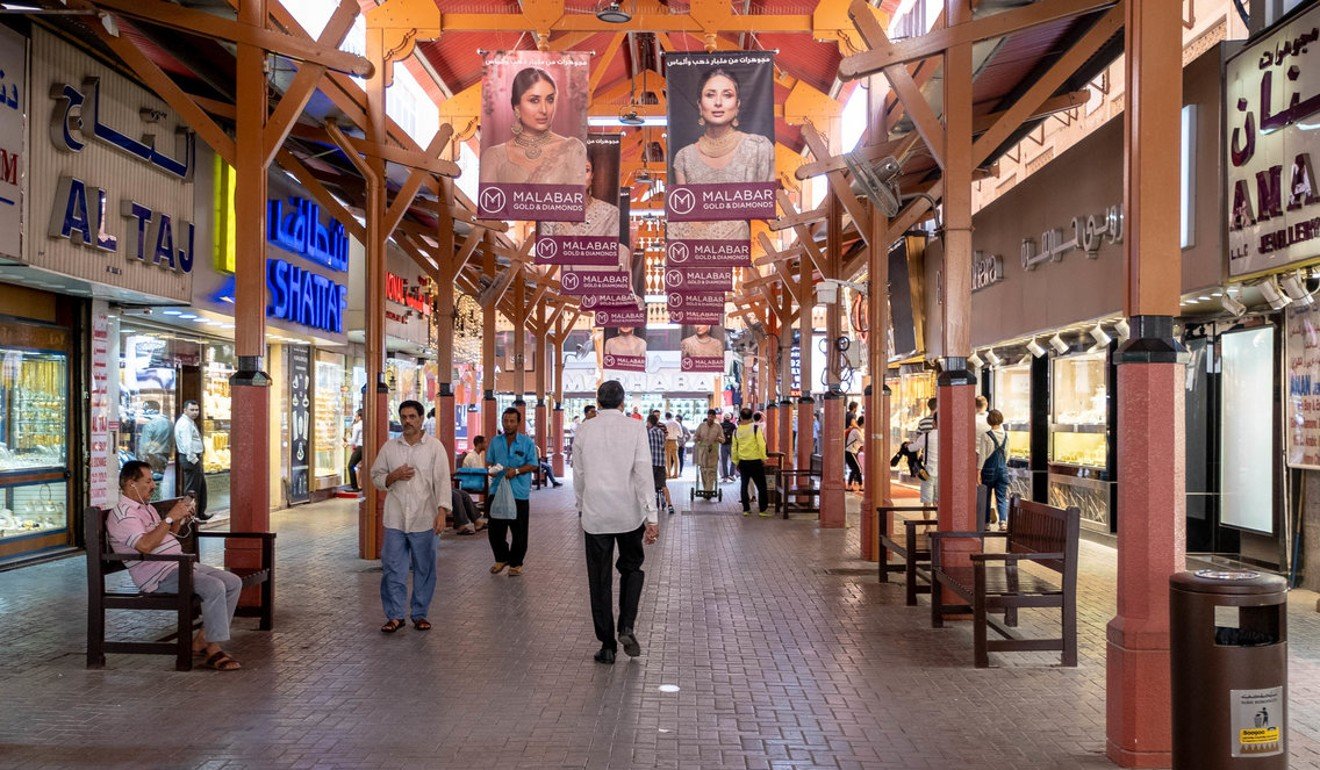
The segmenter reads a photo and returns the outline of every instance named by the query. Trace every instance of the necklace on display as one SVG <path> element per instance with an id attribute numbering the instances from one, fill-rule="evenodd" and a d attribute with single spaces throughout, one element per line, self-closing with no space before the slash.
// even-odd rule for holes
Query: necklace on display
<path id="1" fill-rule="evenodd" d="M 542 153 L 542 145 L 546 144 L 551 138 L 551 133 L 547 131 L 535 137 L 529 137 L 525 131 L 514 136 L 514 140 L 517 145 L 522 148 L 525 155 L 528 159 L 535 159 L 540 157 Z"/>
<path id="2" fill-rule="evenodd" d="M 697 141 L 699 151 L 708 158 L 717 158 L 729 154 L 737 145 L 741 138 L 741 134 L 735 131 L 731 131 L 718 139 L 713 139 L 707 134 L 703 134 Z"/>

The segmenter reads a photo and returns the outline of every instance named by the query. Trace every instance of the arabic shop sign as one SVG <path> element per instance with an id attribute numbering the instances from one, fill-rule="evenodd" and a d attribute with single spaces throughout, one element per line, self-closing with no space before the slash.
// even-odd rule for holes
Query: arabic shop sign
<path id="1" fill-rule="evenodd" d="M 991 254 L 978 250 L 974 252 L 972 263 L 972 272 L 971 291 L 975 292 L 1004 280 L 1003 265 L 1003 258 L 999 255 Z"/>
<path id="2" fill-rule="evenodd" d="M 72 175 L 60 175 L 49 217 L 48 235 L 53 238 L 63 238 L 78 246 L 95 252 L 124 253 L 127 258 L 175 272 L 190 273 L 194 263 L 194 225 L 177 214 L 156 210 L 132 197 L 122 197 L 113 203 L 107 189 Z M 99 142 L 180 182 L 192 180 L 195 143 L 191 131 L 176 132 L 173 151 L 167 152 L 158 147 L 154 134 L 147 132 L 138 140 L 103 122 L 100 107 L 100 78 L 85 78 L 80 89 L 62 82 L 51 86 L 51 97 L 57 102 L 51 118 L 50 137 L 57 151 L 80 154 L 91 142 Z M 161 121 L 166 115 L 154 110 L 142 109 L 142 120 L 150 126 Z M 128 235 L 123 249 L 118 231 Z M 122 221 L 115 224 L 115 210 Z"/>
<path id="3" fill-rule="evenodd" d="M 1315 162 L 1320 159 L 1320 51 L 1320 5 L 1314 7 L 1243 50 L 1227 63 L 1225 80 L 1227 179 L 1229 273 L 1235 277 L 1278 268 L 1320 256 L 1320 192 L 1315 174 Z"/>
<path id="4" fill-rule="evenodd" d="M 1049 262 L 1060 262 L 1069 251 L 1082 250 L 1088 258 L 1095 259 L 1104 243 L 1116 244 L 1122 241 L 1124 224 L 1123 206 L 1116 204 L 1105 210 L 1103 214 L 1073 217 L 1070 227 L 1072 237 L 1065 240 L 1064 229 L 1056 228 L 1041 233 L 1039 246 L 1033 238 L 1024 238 L 1021 245 L 1021 262 L 1024 270 L 1030 272 L 1040 265 Z"/>
<path id="5" fill-rule="evenodd" d="M 266 317 L 283 320 L 334 334 L 343 334 L 344 312 L 347 307 L 347 287 L 317 273 L 305 270 L 280 258 L 266 258 L 267 298 Z M 235 276 L 228 275 L 221 286 L 211 297 L 213 301 L 233 304 L 235 299 Z"/>
<path id="6" fill-rule="evenodd" d="M 396 304 L 403 305 L 423 316 L 430 316 L 432 309 L 431 304 L 423 294 L 421 285 L 410 285 L 407 279 L 391 272 L 387 272 L 386 279 L 386 299 Z"/>
<path id="7" fill-rule="evenodd" d="M 339 272 L 348 271 L 349 241 L 343 224 L 329 217 L 326 224 L 321 224 L 320 209 L 315 202 L 291 195 L 287 200 L 273 199 L 268 200 L 267 225 L 267 238 L 269 242 L 285 250 L 302 256 L 314 262 Z"/>

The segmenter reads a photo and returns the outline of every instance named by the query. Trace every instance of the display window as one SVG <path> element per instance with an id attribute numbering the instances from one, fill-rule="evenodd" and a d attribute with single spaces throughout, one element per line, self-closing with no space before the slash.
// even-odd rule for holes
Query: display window
<path id="1" fill-rule="evenodd" d="M 181 360 L 197 363 L 201 352 L 196 344 L 170 338 L 166 333 L 123 326 L 120 335 L 120 387 L 118 451 L 120 465 L 135 458 L 148 464 L 157 483 L 156 499 L 173 497 L 175 493 L 174 423 L 184 399 L 179 393 Z"/>
<path id="2" fill-rule="evenodd" d="M 1029 363 L 995 368 L 993 375 L 993 407 L 1002 413 L 1009 446 L 1008 451 L 1008 460 L 1019 460 L 1026 464 L 1030 459 L 1031 393 L 1031 367 Z"/>
<path id="3" fill-rule="evenodd" d="M 1092 468 L 1107 467 L 1108 430 L 1107 353 L 1101 352 L 1060 358 L 1053 360 L 1051 411 L 1052 409 L 1050 462 Z"/>
<path id="4" fill-rule="evenodd" d="M 929 414 L 927 403 L 929 399 L 936 396 L 936 376 L 934 371 L 903 372 L 897 377 L 886 378 L 886 384 L 891 388 L 891 447 L 897 449 L 905 441 L 915 434 L 920 420 Z"/>
<path id="5" fill-rule="evenodd" d="M 69 494 L 65 479 L 68 467 L 69 416 L 70 334 L 61 328 L 0 324 L 0 556 L 64 543 L 69 526 Z"/>
<path id="6" fill-rule="evenodd" d="M 202 382 L 202 430 L 205 449 L 203 460 L 203 471 L 208 474 L 230 471 L 231 455 L 229 445 L 232 410 L 230 379 L 236 368 L 236 358 L 232 343 L 208 344 Z"/>
<path id="7" fill-rule="evenodd" d="M 342 475 L 345 464 L 345 446 L 346 424 L 351 426 L 352 412 L 348 398 L 344 355 L 325 351 L 317 351 L 314 366 L 313 415 L 313 444 L 314 473 L 316 477 L 334 476 L 336 486 L 342 481 Z"/>

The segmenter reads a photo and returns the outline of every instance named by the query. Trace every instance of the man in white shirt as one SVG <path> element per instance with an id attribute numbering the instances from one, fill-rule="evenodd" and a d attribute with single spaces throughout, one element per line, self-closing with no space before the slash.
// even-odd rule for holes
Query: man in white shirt
<path id="1" fill-rule="evenodd" d="M 653 482 L 652 461 L 645 426 L 623 414 L 624 390 L 619 381 L 609 380 L 598 388 L 599 416 L 584 422 L 578 429 L 572 463 L 575 496 L 584 532 L 589 587 L 595 633 L 603 645 L 593 658 L 601 664 L 613 664 L 619 643 L 630 657 L 636 657 L 642 652 L 635 634 L 635 624 L 644 578 L 644 544 L 654 544 L 659 534 Z M 610 567 L 616 542 L 619 549 L 620 596 L 617 638 L 613 613 L 613 578 Z"/>
<path id="2" fill-rule="evenodd" d="M 435 586 L 438 537 L 445 525 L 447 514 L 452 505 L 452 484 L 447 451 L 438 440 L 423 433 L 424 408 L 418 401 L 408 400 L 399 405 L 403 434 L 382 446 L 371 468 L 372 483 L 379 489 L 388 491 L 385 502 L 381 594 L 387 620 L 381 632 L 393 633 L 405 626 L 404 613 L 407 596 L 407 576 L 411 565 L 413 580 L 410 617 L 418 631 L 432 628 L 427 616 Z"/>
<path id="3" fill-rule="evenodd" d="M 675 419 L 672 413 L 666 412 L 662 424 L 666 432 L 665 451 L 666 471 L 669 478 L 677 478 L 680 474 L 680 468 L 679 449 L 684 430 L 682 425 Z"/>
<path id="4" fill-rule="evenodd" d="M 348 469 L 351 491 L 357 492 L 361 491 L 358 476 L 358 468 L 362 460 L 363 436 L 363 409 L 359 408 L 356 412 L 354 420 L 349 431 L 348 442 L 350 453 L 348 464 Z"/>
<path id="5" fill-rule="evenodd" d="M 478 468 L 483 470 L 487 467 L 486 460 L 486 437 L 479 435 L 473 438 L 472 446 L 470 450 L 463 456 L 462 468 Z"/>
<path id="6" fill-rule="evenodd" d="M 207 501 L 207 486 L 201 462 L 204 449 L 203 439 L 195 421 L 200 418 L 200 405 L 194 400 L 186 400 L 183 405 L 183 409 L 174 426 L 174 434 L 178 465 L 182 474 L 182 482 L 181 493 L 194 493 L 196 501 L 195 518 L 205 521 L 212 517 L 206 513 Z"/>

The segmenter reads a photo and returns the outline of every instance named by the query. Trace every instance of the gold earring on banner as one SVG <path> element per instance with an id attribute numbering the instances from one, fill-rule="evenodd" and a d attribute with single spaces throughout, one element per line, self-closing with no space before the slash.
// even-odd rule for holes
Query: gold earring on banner
<path id="1" fill-rule="evenodd" d="M 511 133 L 515 136 L 519 136 L 523 131 L 523 127 L 519 119 L 515 118 L 515 122 L 511 125 L 510 129 Z"/>
<path id="2" fill-rule="evenodd" d="M 739 121 L 736 117 L 732 122 L 732 126 L 735 128 L 739 128 Z"/>
<path id="3" fill-rule="evenodd" d="M 706 124 L 704 120 L 704 118 L 699 117 L 697 122 L 699 126 L 703 126 L 703 128 Z"/>

